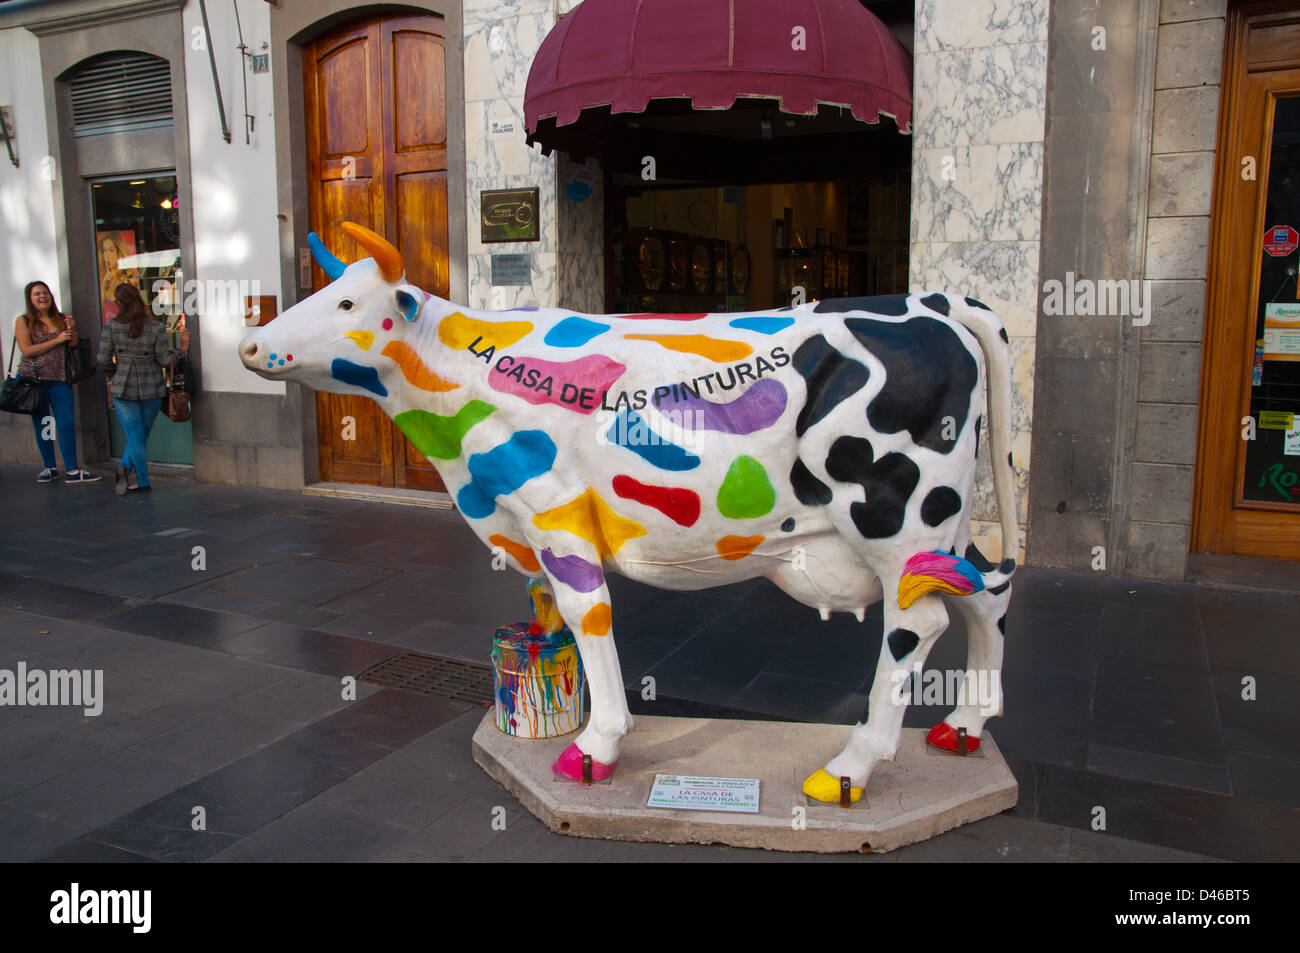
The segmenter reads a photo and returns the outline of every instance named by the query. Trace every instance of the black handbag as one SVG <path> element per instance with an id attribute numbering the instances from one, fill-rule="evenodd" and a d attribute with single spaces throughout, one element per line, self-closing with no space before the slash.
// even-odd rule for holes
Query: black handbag
<path id="1" fill-rule="evenodd" d="M 91 351 L 90 342 L 79 340 L 75 346 L 65 345 L 65 366 L 66 382 L 71 383 L 79 382 L 93 377 L 97 370 Z"/>
<path id="2" fill-rule="evenodd" d="M 40 409 L 44 401 L 44 394 L 40 384 L 36 379 L 19 376 L 10 376 L 16 342 L 15 337 L 10 354 L 2 390 L 0 394 L 0 411 L 17 414 L 31 414 Z"/>

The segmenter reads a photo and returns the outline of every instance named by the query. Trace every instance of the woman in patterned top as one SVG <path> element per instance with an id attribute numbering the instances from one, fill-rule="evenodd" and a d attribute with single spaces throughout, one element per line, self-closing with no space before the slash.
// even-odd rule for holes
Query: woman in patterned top
<path id="1" fill-rule="evenodd" d="M 164 325 L 149 315 L 139 291 L 132 285 L 120 282 L 113 291 L 118 314 L 104 326 L 96 362 L 111 382 L 112 403 L 125 434 L 127 443 L 118 466 L 116 488 L 119 496 L 129 492 L 148 492 L 150 488 L 146 451 L 148 437 L 159 412 L 166 388 L 163 370 L 169 365 L 172 355 Z M 127 482 L 126 470 L 134 472 L 135 482 Z"/>
<path id="2" fill-rule="evenodd" d="M 38 445 L 45 467 L 38 475 L 37 483 L 52 483 L 57 477 L 54 447 L 56 436 L 65 466 L 65 482 L 78 484 L 97 481 L 102 478 L 78 468 L 77 457 L 73 385 L 66 380 L 66 344 L 75 345 L 78 340 L 74 318 L 59 311 L 48 286 L 42 281 L 33 281 L 26 286 L 24 294 L 26 312 L 16 319 L 15 336 L 23 357 L 18 370 L 20 376 L 38 379 L 43 393 L 42 404 L 31 414 Z M 55 432 L 50 436 L 46 422 L 52 415 Z"/>

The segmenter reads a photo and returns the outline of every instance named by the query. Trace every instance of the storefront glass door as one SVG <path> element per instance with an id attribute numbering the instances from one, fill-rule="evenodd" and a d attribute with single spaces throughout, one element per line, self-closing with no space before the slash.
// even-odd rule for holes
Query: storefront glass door
<path id="1" fill-rule="evenodd" d="M 119 283 L 130 283 L 140 290 L 147 307 L 166 324 L 174 346 L 178 346 L 179 332 L 184 329 L 184 315 L 180 307 L 178 283 L 181 279 L 181 240 L 175 175 L 169 174 L 92 181 L 91 196 L 100 323 L 109 321 L 118 313 L 113 291 Z M 192 423 L 174 423 L 160 413 L 147 445 L 147 457 L 151 462 L 193 464 Z M 109 413 L 111 454 L 120 458 L 126 439 L 114 412 Z"/>

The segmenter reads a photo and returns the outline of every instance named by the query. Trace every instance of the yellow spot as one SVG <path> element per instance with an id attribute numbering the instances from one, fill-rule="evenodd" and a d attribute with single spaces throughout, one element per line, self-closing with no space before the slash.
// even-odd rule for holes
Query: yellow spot
<path id="1" fill-rule="evenodd" d="M 416 387 L 433 392 L 443 392 L 457 389 L 460 385 L 444 380 L 425 364 L 413 348 L 403 342 L 391 340 L 383 347 L 382 355 L 391 359 L 397 364 L 409 382 Z"/>
<path id="2" fill-rule="evenodd" d="M 840 781 L 823 769 L 820 769 L 805 780 L 802 787 L 803 793 L 812 798 L 821 802 L 838 804 L 840 800 Z M 850 787 L 850 802 L 855 803 L 859 801 L 862 795 L 863 789 L 859 787 Z"/>
<path id="3" fill-rule="evenodd" d="M 627 339 L 653 341 L 670 350 L 699 355 L 720 363 L 740 360 L 753 354 L 752 348 L 743 342 L 718 339 L 700 335 L 646 334 L 626 334 Z"/>
<path id="4" fill-rule="evenodd" d="M 602 560 L 615 554 L 628 540 L 645 535 L 647 530 L 635 521 L 623 518 L 613 511 L 593 489 L 589 488 L 585 492 L 567 503 L 534 516 L 533 524 L 543 530 L 563 530 L 593 544 Z"/>
<path id="5" fill-rule="evenodd" d="M 374 336 L 373 332 L 365 331 L 352 331 L 345 334 L 346 337 L 353 340 L 362 350 L 369 350 L 372 345 L 374 340 Z"/>
<path id="6" fill-rule="evenodd" d="M 601 602 L 593 606 L 583 617 L 582 626 L 584 634 L 591 636 L 606 636 L 610 629 L 612 622 L 611 608 L 609 604 Z"/>
<path id="7" fill-rule="evenodd" d="M 468 317 L 459 312 L 453 312 L 442 319 L 438 327 L 438 337 L 444 345 L 455 350 L 463 350 L 478 341 L 474 349 L 480 352 L 489 347 L 502 348 L 512 345 L 532 331 L 535 326 L 529 321 L 490 322 Z"/>
<path id="8" fill-rule="evenodd" d="M 535 579 L 529 582 L 529 594 L 532 602 L 534 620 L 544 633 L 551 634 L 559 631 L 565 624 L 556 605 L 552 594 L 541 580 Z"/>
<path id="9" fill-rule="evenodd" d="M 489 542 L 494 546 L 499 547 L 513 557 L 518 564 L 530 573 L 540 571 L 540 564 L 531 548 L 503 535 L 496 534 L 489 537 Z"/>
<path id="10" fill-rule="evenodd" d="M 721 558 L 733 561 L 742 559 L 750 555 L 756 547 L 766 539 L 762 535 L 747 537 L 729 535 L 718 540 L 716 546 Z"/>
<path id="11" fill-rule="evenodd" d="M 906 574 L 900 578 L 898 597 L 898 602 L 900 609 L 906 609 L 927 593 L 935 591 L 958 595 L 965 595 L 969 594 L 944 581 L 931 576 Z"/>

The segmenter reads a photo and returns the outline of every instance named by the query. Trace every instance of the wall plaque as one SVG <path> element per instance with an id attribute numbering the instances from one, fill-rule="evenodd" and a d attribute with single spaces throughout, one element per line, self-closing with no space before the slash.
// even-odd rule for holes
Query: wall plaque
<path id="1" fill-rule="evenodd" d="M 524 189 L 485 190 L 481 194 L 481 239 L 482 243 L 529 241 L 539 241 L 537 222 L 538 216 L 539 188 Z"/>
<path id="2" fill-rule="evenodd" d="M 491 254 L 491 286 L 531 286 L 531 254 Z"/>

